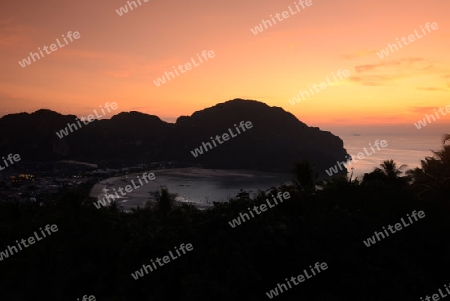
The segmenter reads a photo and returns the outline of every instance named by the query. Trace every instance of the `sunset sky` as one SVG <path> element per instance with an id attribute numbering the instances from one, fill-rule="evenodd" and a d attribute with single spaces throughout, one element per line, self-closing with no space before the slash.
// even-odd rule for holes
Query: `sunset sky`
<path id="1" fill-rule="evenodd" d="M 411 1 L 403 0 L 388 0 L 372 1 L 350 0 L 334 1 L 312 0 L 312 5 L 256 35 L 249 30 L 274 15 L 295 7 L 293 0 L 165 1 L 149 1 L 120 16 L 115 11 L 128 3 L 123 0 L 95 1 L 45 1 L 3 1 L 0 5 L 0 50 L 2 71 L 0 77 L 0 116 L 11 113 L 30 112 L 45 108 L 65 114 L 86 115 L 107 102 L 117 102 L 119 111 L 137 111 L 156 115 L 167 121 L 174 122 L 176 118 L 234 98 L 252 99 L 283 108 L 311 126 L 405 123 L 412 123 L 433 112 L 434 108 L 450 106 L 450 0 Z M 153 82 L 167 71 L 173 71 L 172 66 L 189 62 L 204 50 L 213 50 L 216 56 L 158 87 Z M 348 69 L 351 75 L 293 106 L 288 101 L 310 85 L 320 84 L 339 69 Z M 51 53 L 23 68 L 18 63 L 40 48 L 52 44 L 70 31 L 80 33 L 80 38 Z M 400 39 L 421 30 L 427 22 L 436 22 L 439 28 L 381 59 L 377 52 Z M 439 121 L 450 123 L 450 114 Z"/>

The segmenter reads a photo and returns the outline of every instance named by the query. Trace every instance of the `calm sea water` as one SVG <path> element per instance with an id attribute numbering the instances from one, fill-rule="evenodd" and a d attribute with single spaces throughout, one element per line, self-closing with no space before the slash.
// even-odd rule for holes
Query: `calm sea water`
<path id="1" fill-rule="evenodd" d="M 364 173 L 373 171 L 374 168 L 379 167 L 383 160 L 393 159 L 398 165 L 407 164 L 405 170 L 420 166 L 420 161 L 428 156 L 432 156 L 432 150 L 438 150 L 442 148 L 441 136 L 437 135 L 423 135 L 419 136 L 409 135 L 375 135 L 363 135 L 359 136 L 347 135 L 340 136 L 344 142 L 344 146 L 349 154 L 355 156 L 360 152 L 364 153 L 363 149 L 365 146 L 368 152 L 372 152 L 369 143 L 373 145 L 376 140 L 386 140 L 389 145 L 385 148 L 380 147 L 379 151 L 374 147 L 376 152 L 355 163 L 351 163 L 354 169 L 354 176 L 361 177 Z"/>

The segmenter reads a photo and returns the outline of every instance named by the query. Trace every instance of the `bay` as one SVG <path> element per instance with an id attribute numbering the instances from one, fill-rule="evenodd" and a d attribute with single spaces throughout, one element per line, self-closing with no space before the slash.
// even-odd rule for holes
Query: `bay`
<path id="1" fill-rule="evenodd" d="M 155 175 L 155 179 L 146 184 L 119 198 L 116 202 L 118 206 L 125 210 L 138 207 L 143 207 L 147 201 L 153 201 L 151 193 L 163 187 L 167 188 L 169 192 L 178 194 L 176 201 L 183 203 L 192 204 L 199 208 L 204 208 L 212 206 L 212 202 L 227 202 L 231 198 L 235 196 L 242 190 L 249 192 L 251 196 L 255 194 L 260 190 L 265 190 L 285 184 L 290 183 L 292 176 L 289 174 L 262 172 L 258 171 L 234 170 L 204 169 L 199 168 L 181 168 L 177 169 L 165 169 L 152 171 Z M 99 199 L 105 197 L 105 194 L 111 194 L 120 187 L 124 188 L 127 185 L 131 185 L 131 179 L 137 184 L 137 176 L 141 176 L 144 172 L 124 176 L 109 178 L 101 181 L 94 186 L 91 191 L 90 196 Z"/>

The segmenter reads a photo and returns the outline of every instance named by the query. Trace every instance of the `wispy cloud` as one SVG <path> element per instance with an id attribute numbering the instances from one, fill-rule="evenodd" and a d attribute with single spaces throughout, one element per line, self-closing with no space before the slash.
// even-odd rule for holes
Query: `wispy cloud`
<path id="1" fill-rule="evenodd" d="M 428 113 L 433 112 L 434 108 L 435 109 L 439 107 L 423 106 L 411 106 L 413 107 L 409 107 L 408 111 L 412 113 L 415 113 L 423 115 Z"/>
<path id="2" fill-rule="evenodd" d="M 371 76 L 368 75 L 364 76 L 352 76 L 348 79 L 351 81 L 366 86 L 380 86 L 387 85 L 387 81 L 388 81 L 394 78 L 391 76 L 379 76 L 373 75 Z"/>
<path id="3" fill-rule="evenodd" d="M 349 78 L 352 81 L 361 85 L 370 86 L 383 86 L 392 85 L 394 81 L 425 74 L 433 74 L 439 72 L 432 62 L 424 58 L 411 58 L 407 58 L 396 60 L 380 62 L 375 64 L 356 65 L 355 70 L 357 74 Z"/>
<path id="4" fill-rule="evenodd" d="M 355 70 L 359 73 L 362 73 L 375 70 L 380 71 L 385 70 L 392 67 L 396 67 L 397 69 L 401 69 L 414 68 L 423 67 L 423 65 L 417 63 L 421 62 L 420 63 L 426 62 L 428 67 L 429 66 L 429 62 L 427 62 L 427 60 L 423 58 L 404 58 L 406 59 L 401 59 L 399 60 L 382 62 L 375 64 L 361 65 L 355 66 Z"/>

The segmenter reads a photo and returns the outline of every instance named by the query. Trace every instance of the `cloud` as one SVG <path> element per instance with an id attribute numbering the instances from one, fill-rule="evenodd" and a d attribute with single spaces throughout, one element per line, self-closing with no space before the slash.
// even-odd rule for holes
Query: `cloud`
<path id="1" fill-rule="evenodd" d="M 432 113 L 434 109 L 436 109 L 439 107 L 422 106 L 424 107 L 416 106 L 412 106 L 414 107 L 409 107 L 408 111 L 412 113 L 423 114 L 421 115 L 425 114 Z"/>
<path id="2" fill-rule="evenodd" d="M 393 76 L 381 75 L 365 75 L 363 76 L 351 76 L 348 80 L 367 86 L 378 86 L 389 85 L 389 81 L 396 79 L 397 77 Z"/>
<path id="3" fill-rule="evenodd" d="M 393 81 L 413 77 L 419 75 L 436 73 L 438 70 L 434 66 L 434 64 L 425 58 L 413 57 L 396 60 L 388 61 L 379 62 L 381 63 L 360 65 L 355 66 L 355 70 L 357 74 L 349 78 L 352 81 L 361 85 L 370 86 L 385 86 L 392 85 Z"/>
<path id="4" fill-rule="evenodd" d="M 418 64 L 419 62 L 423 62 L 428 63 L 426 67 L 430 66 L 430 62 L 429 64 L 424 58 L 404 58 L 406 59 L 402 59 L 393 61 L 388 61 L 375 64 L 365 65 L 359 65 L 355 66 L 355 68 L 356 72 L 361 73 L 372 71 L 377 70 L 375 71 L 380 71 L 388 69 L 392 67 L 395 67 L 396 69 L 419 68 L 424 64 Z"/>

